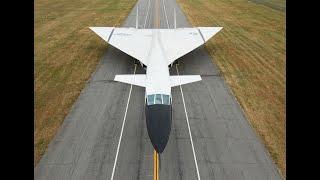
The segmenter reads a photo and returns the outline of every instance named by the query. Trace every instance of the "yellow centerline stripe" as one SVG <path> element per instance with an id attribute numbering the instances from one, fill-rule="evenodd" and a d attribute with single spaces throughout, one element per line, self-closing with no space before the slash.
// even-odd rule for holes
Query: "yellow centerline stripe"
<path id="1" fill-rule="evenodd" d="M 157 180 L 159 180 L 159 154 L 157 154 Z"/>
<path id="2" fill-rule="evenodd" d="M 155 3 L 155 11 L 154 22 L 154 26 L 155 28 L 159 28 L 160 24 L 159 13 L 159 0 L 156 0 Z"/>
<path id="3" fill-rule="evenodd" d="M 156 171 L 156 160 L 155 156 L 156 154 L 154 150 L 154 153 L 153 158 L 154 160 L 153 163 L 154 161 L 153 165 L 154 169 L 153 167 L 153 180 L 156 180 L 156 175 L 155 177 Z"/>
<path id="4" fill-rule="evenodd" d="M 159 163 L 158 154 L 154 149 L 154 156 L 153 154 L 154 160 L 154 167 L 153 165 L 154 169 L 153 168 L 154 173 L 152 174 L 154 174 L 153 179 L 155 180 L 159 180 L 159 164 L 158 166 Z"/>

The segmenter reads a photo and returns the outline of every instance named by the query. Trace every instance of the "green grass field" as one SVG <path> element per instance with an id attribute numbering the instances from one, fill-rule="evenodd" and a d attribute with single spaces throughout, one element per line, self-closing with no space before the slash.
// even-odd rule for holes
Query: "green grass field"
<path id="1" fill-rule="evenodd" d="M 136 2 L 136 0 L 67 0 L 35 0 L 34 27 L 35 28 L 34 37 L 35 48 L 34 49 L 35 98 L 34 110 L 35 114 L 34 151 L 34 166 L 38 163 L 42 155 L 45 153 L 47 146 L 56 133 L 64 118 L 67 114 L 92 73 L 95 69 L 98 63 L 100 58 L 105 51 L 107 47 L 94 33 L 90 31 L 89 26 L 119 26 L 131 10 Z"/>
<path id="2" fill-rule="evenodd" d="M 285 142 L 286 128 L 286 111 L 285 107 L 286 83 L 286 38 L 285 33 L 286 29 L 286 12 L 276 7 L 285 7 L 285 0 L 275 0 L 269 1 L 267 5 L 246 0 L 177 0 L 185 13 L 190 23 L 196 26 L 220 26 L 225 27 L 219 33 L 206 44 L 206 48 L 215 61 L 234 94 L 240 103 L 250 123 L 262 139 L 282 174 L 285 178 L 286 164 L 286 146 Z"/>

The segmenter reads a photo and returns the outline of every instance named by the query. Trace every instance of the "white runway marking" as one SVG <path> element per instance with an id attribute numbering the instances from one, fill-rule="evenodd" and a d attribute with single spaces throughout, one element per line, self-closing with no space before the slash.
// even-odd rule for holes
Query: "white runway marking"
<path id="1" fill-rule="evenodd" d="M 184 108 L 185 113 L 187 122 L 187 124 L 189 132 L 190 139 L 193 153 L 195 163 L 197 174 L 198 180 L 200 180 L 200 176 L 198 167 L 197 160 L 194 148 L 192 136 L 190 127 L 189 122 L 188 116 L 185 103 L 184 97 L 181 85 L 180 86 L 179 85 L 182 97 Z M 179 76 L 179 72 L 176 64 L 176 68 L 178 76 Z"/>
<path id="2" fill-rule="evenodd" d="M 170 29 L 167 16 L 166 10 L 164 2 L 164 0 L 162 0 L 164 11 L 166 19 L 166 24 L 167 22 L 168 29 Z"/>
<path id="3" fill-rule="evenodd" d="M 144 29 L 146 26 L 146 24 L 147 20 L 150 7 L 150 0 L 148 2 L 147 12 L 144 25 Z"/>
<path id="4" fill-rule="evenodd" d="M 114 174 L 117 162 L 118 155 L 121 143 L 123 131 L 126 119 L 127 113 L 128 108 L 131 95 L 132 89 L 132 83 L 130 86 L 129 94 L 127 102 L 124 116 L 121 130 L 119 139 L 116 153 L 114 164 L 111 177 L 111 180 L 113 180 L 114 176 Z M 134 73 L 135 75 L 136 70 L 136 66 L 137 66 L 135 63 Z"/>

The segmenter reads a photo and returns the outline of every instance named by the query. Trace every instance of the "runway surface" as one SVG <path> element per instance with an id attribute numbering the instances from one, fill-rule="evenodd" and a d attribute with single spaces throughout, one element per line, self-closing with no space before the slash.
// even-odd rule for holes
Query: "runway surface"
<path id="1" fill-rule="evenodd" d="M 153 149 L 147 133 L 144 111 L 144 88 L 133 86 L 112 81 L 116 74 L 142 74 L 146 72 L 139 66 L 134 67 L 133 58 L 110 46 L 99 65 L 67 116 L 57 134 L 50 144 L 47 151 L 34 170 L 35 179 L 111 179 L 114 167 L 113 179 L 121 180 L 134 179 L 154 180 L 154 162 Z M 164 180 L 188 179 L 193 180 L 198 179 L 198 172 L 201 179 L 247 179 L 281 179 L 277 170 L 266 150 L 246 120 L 240 107 L 222 78 L 217 68 L 203 47 L 201 47 L 179 59 L 179 66 L 171 68 L 170 73 L 187 75 L 198 74 L 202 75 L 202 81 L 178 87 L 172 88 L 173 104 L 173 114 L 171 135 L 167 146 L 160 158 L 159 177 Z M 175 0 L 139 0 L 139 1 L 122 26 L 134 28 L 137 4 L 139 8 L 139 28 L 153 28 L 157 26 L 161 28 L 173 28 L 173 9 L 176 8 L 177 18 L 177 27 L 191 27 Z M 115 159 L 124 118 L 125 118 L 116 164 Z M 187 121 L 188 117 L 194 148 L 194 154 L 192 149 Z M 93 32 L 91 36 L 96 36 Z"/>

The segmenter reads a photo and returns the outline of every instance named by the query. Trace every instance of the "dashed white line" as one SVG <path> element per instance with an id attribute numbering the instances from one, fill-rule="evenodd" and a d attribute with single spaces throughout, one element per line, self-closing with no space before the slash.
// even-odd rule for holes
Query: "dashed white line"
<path id="1" fill-rule="evenodd" d="M 147 12 L 144 25 L 144 29 L 146 26 L 146 24 L 147 20 L 150 7 L 150 0 L 148 2 Z"/>
<path id="2" fill-rule="evenodd" d="M 192 136 L 190 127 L 189 122 L 188 116 L 185 103 L 184 97 L 181 85 L 180 86 L 179 85 L 182 97 L 184 108 L 185 113 L 187 122 L 187 124 L 189 132 L 190 139 L 193 153 L 195 163 L 197 174 L 198 180 L 200 180 L 200 175 L 198 167 L 197 160 L 194 148 Z M 179 72 L 176 64 L 176 68 L 178 76 L 179 76 Z"/>
<path id="3" fill-rule="evenodd" d="M 113 180 L 116 166 L 117 162 L 118 155 L 121 143 L 123 131 L 126 120 L 127 112 L 128 108 L 131 95 L 132 89 L 132 83 L 130 86 L 129 94 L 127 102 L 124 116 L 122 125 L 119 139 L 116 153 L 114 164 L 111 177 L 111 180 Z M 134 73 L 135 75 L 136 70 L 136 66 L 137 66 L 135 63 Z"/>
<path id="4" fill-rule="evenodd" d="M 164 0 L 162 0 L 164 11 L 166 19 L 166 22 L 169 30 L 169 27 L 170 29 L 167 16 L 166 12 L 165 3 L 164 5 Z"/>

